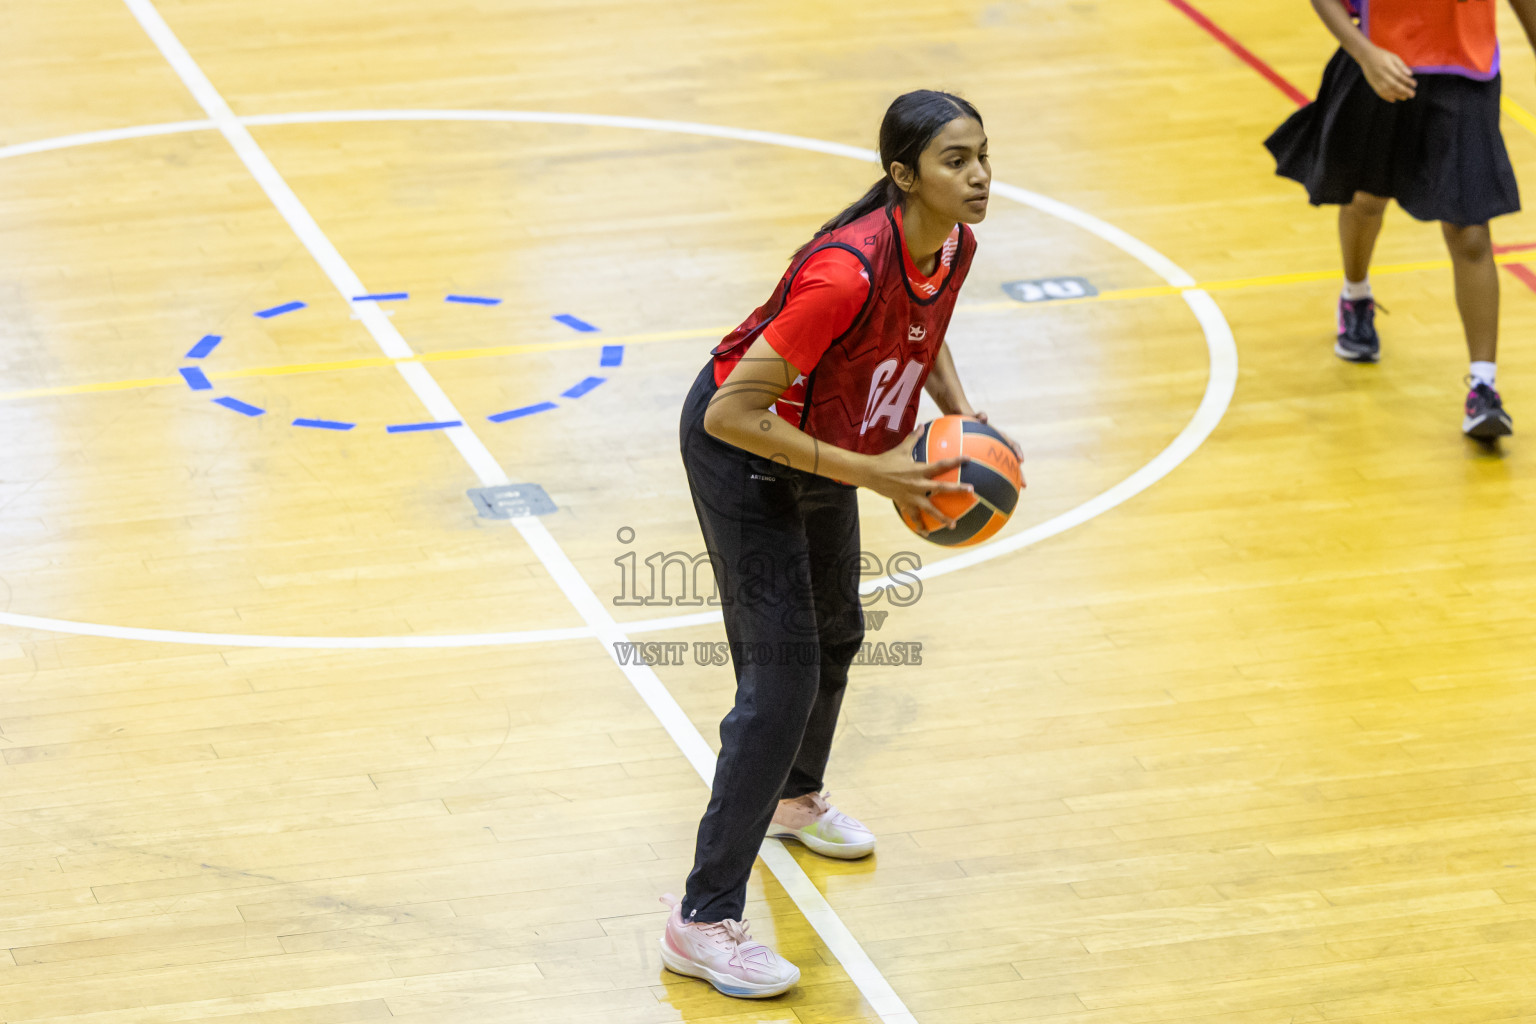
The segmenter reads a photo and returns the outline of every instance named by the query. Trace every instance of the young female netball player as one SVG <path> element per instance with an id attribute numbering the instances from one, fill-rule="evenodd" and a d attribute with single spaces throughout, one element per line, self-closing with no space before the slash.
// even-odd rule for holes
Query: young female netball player
<path id="1" fill-rule="evenodd" d="M 937 493 L 970 488 L 933 479 L 962 460 L 920 466 L 911 459 L 920 388 L 925 387 L 943 412 L 974 415 L 943 338 L 976 246 L 970 228 L 986 214 L 991 172 L 981 117 L 969 102 L 946 93 L 918 90 L 893 101 L 879 131 L 884 177 L 797 252 L 769 300 L 717 346 L 692 387 L 681 416 L 681 449 L 691 493 L 719 588 L 737 683 L 735 705 L 720 726 L 721 748 L 684 898 L 675 902 L 660 945 L 669 970 L 705 979 L 730 996 L 767 997 L 786 991 L 800 978 L 798 969 L 750 938 L 742 913 L 751 868 L 765 833 L 797 839 L 818 853 L 844 859 L 868 855 L 876 838 L 822 795 L 823 777 L 850 665 L 864 637 L 858 591 L 860 546 L 856 488 L 862 486 L 953 525 L 929 500 Z"/>
<path id="2" fill-rule="evenodd" d="M 1311 0 L 1314 7 L 1341 46 L 1327 66 L 1317 100 L 1293 115 L 1266 141 L 1281 174 L 1306 185 L 1312 204 L 1338 204 L 1345 282 L 1339 303 L 1336 354 L 1351 362 L 1376 362 L 1380 354 L 1368 268 L 1387 202 L 1393 198 L 1415 219 L 1440 221 L 1454 267 L 1455 294 L 1471 359 L 1463 432 L 1487 440 L 1512 433 L 1512 420 L 1494 386 L 1500 288 L 1487 221 L 1519 209 L 1517 185 L 1500 131 L 1500 53 L 1495 31 L 1496 0 Z M 1510 0 L 1529 38 L 1536 44 L 1536 0 Z"/>

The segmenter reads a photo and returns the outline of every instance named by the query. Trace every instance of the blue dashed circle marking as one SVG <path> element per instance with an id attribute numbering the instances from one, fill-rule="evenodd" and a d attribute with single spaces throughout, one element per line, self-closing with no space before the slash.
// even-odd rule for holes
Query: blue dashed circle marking
<path id="1" fill-rule="evenodd" d="M 557 409 L 558 401 L 546 400 L 485 416 L 491 423 L 502 423 Z M 461 420 L 393 424 L 383 427 L 387 434 L 408 434 L 436 431 L 464 425 Z M 290 425 L 298 428 L 348 432 L 358 427 L 356 422 L 310 417 L 296 417 Z M 192 391 L 212 391 L 215 387 L 200 365 L 180 366 L 178 372 Z M 250 418 L 264 416 L 267 410 L 228 395 L 211 398 L 213 403 Z M 205 360 L 225 340 L 219 335 L 208 334 L 199 339 L 183 357 L 188 360 Z M 607 381 L 606 376 L 588 376 L 560 393 L 558 397 L 571 400 L 579 399 Z M 256 318 L 267 320 L 309 308 L 303 300 L 293 300 L 253 312 Z M 503 300 L 497 297 L 449 294 L 444 297 L 446 303 L 491 307 L 500 305 Z M 597 333 L 600 328 L 571 314 L 557 314 L 550 318 L 579 333 Z M 598 365 L 603 368 L 620 367 L 623 361 L 624 345 L 603 345 Z M 352 302 L 392 302 L 410 300 L 410 292 L 387 292 L 353 296 Z"/>

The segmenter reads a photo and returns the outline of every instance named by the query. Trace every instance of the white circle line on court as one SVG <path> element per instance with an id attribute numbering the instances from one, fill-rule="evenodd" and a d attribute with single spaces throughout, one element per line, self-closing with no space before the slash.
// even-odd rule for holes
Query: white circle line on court
<path id="1" fill-rule="evenodd" d="M 1197 288 L 1193 277 L 1164 255 L 1120 229 L 1057 199 L 995 181 L 991 191 L 1074 225 L 1126 253 L 1178 289 L 1202 328 L 1209 355 L 1209 375 L 1202 401 L 1188 423 L 1169 445 L 1127 478 L 1071 510 L 1014 534 L 912 571 L 924 580 L 980 564 L 1031 546 L 1104 514 L 1166 477 L 1200 447 L 1220 422 L 1234 394 L 1239 363 L 1231 328 L 1210 294 Z M 628 129 L 700 136 L 772 145 L 879 163 L 873 150 L 794 135 L 689 122 L 607 115 L 527 111 L 467 110 L 356 110 L 256 115 L 237 119 L 246 126 L 374 122 L 429 122 L 538 123 Z M 100 624 L 0 612 L 0 625 L 77 635 L 210 646 L 309 649 L 432 649 L 530 644 L 595 636 L 589 627 L 449 635 L 331 637 L 210 633 Z M 108 142 L 217 129 L 206 119 L 104 130 L 0 147 L 0 159 Z M 718 610 L 617 624 L 627 632 L 638 634 L 719 622 Z M 888 578 L 864 582 L 865 593 L 893 581 Z"/>
<path id="2" fill-rule="evenodd" d="M 217 126 L 210 120 L 191 121 L 173 122 L 79 133 L 42 140 L 0 147 L 0 159 L 66 149 L 102 143 L 199 131 L 213 131 Z"/>
<path id="3" fill-rule="evenodd" d="M 590 638 L 597 635 L 589 626 L 480 634 L 335 637 L 236 634 L 193 632 L 89 623 L 4 612 L 0 612 L 0 625 L 96 637 L 227 647 L 263 647 L 301 649 L 431 649 L 513 645 Z"/>

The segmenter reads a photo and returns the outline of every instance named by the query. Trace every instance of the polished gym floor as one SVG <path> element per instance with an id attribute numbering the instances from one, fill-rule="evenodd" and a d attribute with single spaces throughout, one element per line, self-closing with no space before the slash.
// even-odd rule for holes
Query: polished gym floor
<path id="1" fill-rule="evenodd" d="M 1377 253 L 1383 362 L 1351 366 L 1331 355 L 1338 258 L 1333 214 L 1275 175 L 1261 141 L 1315 85 L 1333 45 L 1305 0 L 946 0 L 940 3 L 530 0 L 55 0 L 0 9 L 0 1022 L 47 1024 L 422 1024 L 1376 1022 L 1536 1021 L 1536 547 L 1536 271 L 1536 217 L 1498 220 L 1505 334 L 1499 381 L 1517 433 L 1492 449 L 1459 434 L 1466 357 L 1439 230 L 1392 210 Z M 681 891 L 732 674 L 709 656 L 723 629 L 681 564 L 703 550 L 677 452 L 677 410 L 710 345 L 768 295 L 792 250 L 879 174 L 868 153 L 889 100 L 919 86 L 963 92 L 985 115 L 998 187 L 948 340 L 974 402 L 1023 443 L 1029 490 L 999 539 L 961 554 L 913 537 L 882 498 L 864 494 L 871 649 L 852 680 L 828 782 L 836 803 L 880 834 L 872 859 L 840 863 L 770 841 L 749 895 L 752 930 L 802 967 L 802 983 L 781 998 L 750 1004 L 660 967 L 661 893 Z M 1536 60 L 1505 7 L 1505 136 L 1517 170 L 1536 188 Z"/>

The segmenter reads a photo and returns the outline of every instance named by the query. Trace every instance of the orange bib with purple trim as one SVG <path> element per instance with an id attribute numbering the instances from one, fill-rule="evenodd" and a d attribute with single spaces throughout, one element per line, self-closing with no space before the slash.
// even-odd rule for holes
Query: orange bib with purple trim
<path id="1" fill-rule="evenodd" d="M 1397 55 L 1415 72 L 1429 74 L 1453 74 L 1478 80 L 1489 80 L 1499 73 L 1500 54 L 1496 31 L 1496 0 L 1355 0 L 1350 6 L 1360 19 L 1361 31 L 1376 45 Z"/>

